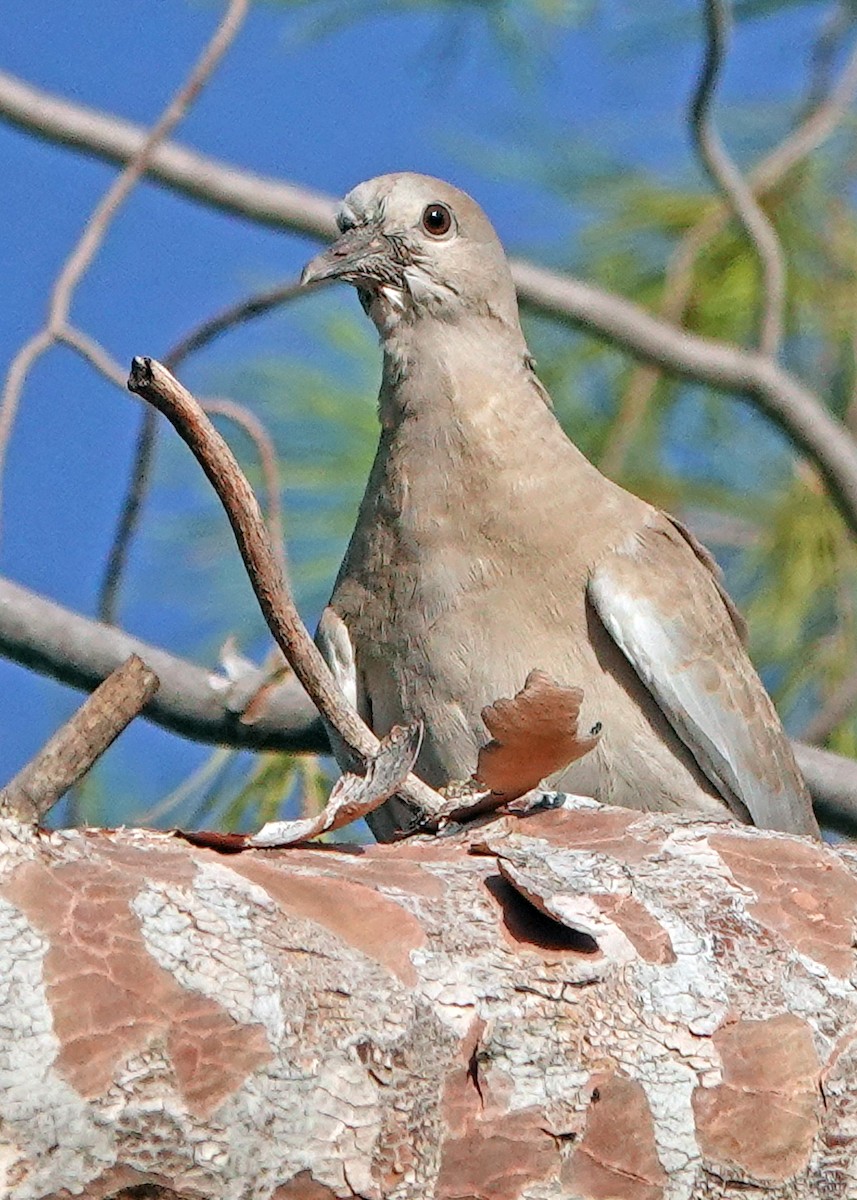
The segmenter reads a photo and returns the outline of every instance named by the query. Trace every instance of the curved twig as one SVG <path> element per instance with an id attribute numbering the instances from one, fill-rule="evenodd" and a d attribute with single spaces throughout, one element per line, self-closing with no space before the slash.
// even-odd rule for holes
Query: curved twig
<path id="1" fill-rule="evenodd" d="M 207 399 L 202 400 L 202 408 L 210 416 L 222 416 L 240 427 L 254 444 L 260 463 L 266 493 L 266 524 L 278 565 L 284 577 L 288 578 L 288 572 L 285 547 L 285 535 L 280 496 L 279 467 L 275 448 L 269 433 L 262 421 L 243 405 L 227 399 Z"/>
<path id="2" fill-rule="evenodd" d="M 29 371 L 37 360 L 67 329 L 69 315 L 76 287 L 92 262 L 114 217 L 137 183 L 147 171 L 156 148 L 168 137 L 191 106 L 237 33 L 249 7 L 249 0 L 229 0 L 225 13 L 186 82 L 178 91 L 91 214 L 76 244 L 62 266 L 52 288 L 44 328 L 21 348 L 11 364 L 0 401 L 0 497 L 5 457 L 23 386 Z"/>
<path id="3" fill-rule="evenodd" d="M 848 111 L 857 93 L 857 47 L 855 47 L 833 88 L 820 100 L 813 98 L 812 106 L 797 126 L 752 169 L 748 178 L 755 197 L 764 196 L 833 134 Z M 685 233 L 670 257 L 666 267 L 662 297 L 658 307 L 659 316 L 672 323 L 681 324 L 685 318 L 692 291 L 695 265 L 701 253 L 725 228 L 731 215 L 730 207 L 721 202 L 711 207 L 699 221 Z M 600 461 L 603 471 L 614 477 L 620 474 L 662 374 L 661 368 L 638 363 L 632 370 L 619 406 L 619 410 Z"/>
<path id="4" fill-rule="evenodd" d="M 729 30 L 729 10 L 727 0 L 704 0 L 706 32 L 706 49 L 704 63 L 691 105 L 690 124 L 700 159 L 714 182 L 721 190 L 758 256 L 763 278 L 758 346 L 761 353 L 771 356 L 778 354 L 783 334 L 786 282 L 784 257 L 776 230 L 756 200 L 751 188 L 726 150 L 714 126 L 711 110 L 715 91 L 725 57 Z"/>
<path id="5" fill-rule="evenodd" d="M 280 284 L 253 294 L 238 303 L 229 306 L 200 323 L 171 348 L 164 360 L 164 364 L 171 371 L 176 370 L 191 354 L 196 353 L 230 329 L 264 315 L 288 302 L 313 290 L 313 285 L 302 286 L 298 280 L 291 280 L 284 284 Z"/>
<path id="6" fill-rule="evenodd" d="M 274 638 L 302 684 L 327 722 L 333 727 L 359 761 L 365 763 L 376 755 L 380 742 L 347 701 L 302 622 L 277 561 L 258 503 L 233 454 L 191 394 L 156 360 L 135 357 L 127 386 L 164 414 L 193 453 L 214 488 L 226 512 L 260 608 Z M 444 807 L 443 798 L 411 774 L 400 794 L 430 815 Z"/>
<path id="7" fill-rule="evenodd" d="M 149 406 L 143 406 L 125 494 L 122 501 L 114 537 L 107 557 L 96 609 L 99 619 L 107 624 L 117 624 L 119 592 L 127 565 L 132 541 L 141 519 L 143 505 L 147 496 L 153 471 L 158 429 L 155 413 Z"/>
<path id="8" fill-rule="evenodd" d="M 147 407 L 143 411 L 125 492 L 105 568 L 97 609 L 100 619 L 114 624 L 118 616 L 118 597 L 133 542 L 138 530 L 143 506 L 151 478 L 157 439 L 157 424 L 151 409 Z M 199 324 L 172 346 L 164 358 L 164 366 L 174 372 L 190 355 L 199 351 L 231 328 L 261 316 L 310 289 L 301 288 L 299 281 L 290 281 L 255 294 L 222 310 Z M 285 543 L 281 538 L 283 561 L 285 566 Z M 276 502 L 279 507 L 279 491 Z"/>

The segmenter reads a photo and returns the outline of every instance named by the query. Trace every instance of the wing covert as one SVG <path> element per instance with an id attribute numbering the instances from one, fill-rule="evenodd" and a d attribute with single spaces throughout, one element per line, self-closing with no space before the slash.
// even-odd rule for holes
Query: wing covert
<path id="1" fill-rule="evenodd" d="M 588 585 L 588 598 L 605 627 L 624 654 L 702 770 L 736 812 L 746 811 L 756 826 L 819 837 L 809 797 L 774 707 L 744 650 L 731 610 L 725 606 L 717 580 L 680 531 L 659 514 L 651 522 L 595 568 Z"/>

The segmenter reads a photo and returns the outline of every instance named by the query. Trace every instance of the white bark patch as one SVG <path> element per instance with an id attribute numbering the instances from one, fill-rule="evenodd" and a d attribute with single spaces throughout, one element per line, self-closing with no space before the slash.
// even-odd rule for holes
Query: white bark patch
<path id="1" fill-rule="evenodd" d="M 201 863 L 191 889 L 155 881 L 139 892 L 132 903 L 150 953 L 186 989 L 199 992 L 223 1007 L 240 1024 L 262 1024 L 274 1049 L 282 1040 L 285 1023 L 276 969 L 258 936 L 260 925 L 259 908 L 275 911 L 273 903 L 263 889 L 217 863 Z"/>
<path id="2" fill-rule="evenodd" d="M 49 945 L 15 907 L 0 897 L 0 1010 L 3 1014 L 3 1036 L 0 1048 L 0 1120 L 7 1143 L 0 1161 L 0 1192 L 5 1200 L 35 1200 L 58 1187 L 81 1188 L 115 1160 L 114 1138 L 96 1119 L 96 1114 L 57 1072 L 54 1065 L 60 1049 L 43 980 L 43 964 Z"/>
<path id="3" fill-rule="evenodd" d="M 668 1176 L 664 1200 L 694 1200 L 695 1183 L 701 1162 L 692 1107 L 692 1095 L 699 1081 L 694 1069 L 667 1054 L 661 1054 L 638 1066 L 631 1074 L 644 1088 L 654 1122 L 654 1135 L 658 1157 Z"/>

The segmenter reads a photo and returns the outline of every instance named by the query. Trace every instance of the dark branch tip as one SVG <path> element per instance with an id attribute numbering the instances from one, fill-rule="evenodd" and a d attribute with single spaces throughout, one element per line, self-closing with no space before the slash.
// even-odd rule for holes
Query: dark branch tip
<path id="1" fill-rule="evenodd" d="M 127 387 L 131 392 L 138 393 L 152 382 L 151 358 L 146 356 L 135 356 L 132 360 L 130 373 L 127 383 Z"/>

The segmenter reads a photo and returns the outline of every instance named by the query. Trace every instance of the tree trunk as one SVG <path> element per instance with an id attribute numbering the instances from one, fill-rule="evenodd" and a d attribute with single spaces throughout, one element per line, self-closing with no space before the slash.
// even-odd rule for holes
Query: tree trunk
<path id="1" fill-rule="evenodd" d="M 458 837 L 411 840 L 389 847 L 330 846 L 227 854 L 147 831 L 33 833 L 7 820 L 0 863 L 0 1192 L 11 1200 L 69 1197 L 419 1200 L 679 1200 L 751 1197 L 826 1200 L 857 1197 L 857 997 L 853 937 L 857 900 L 857 855 L 789 837 L 577 803 L 575 808 L 497 819 Z"/>

